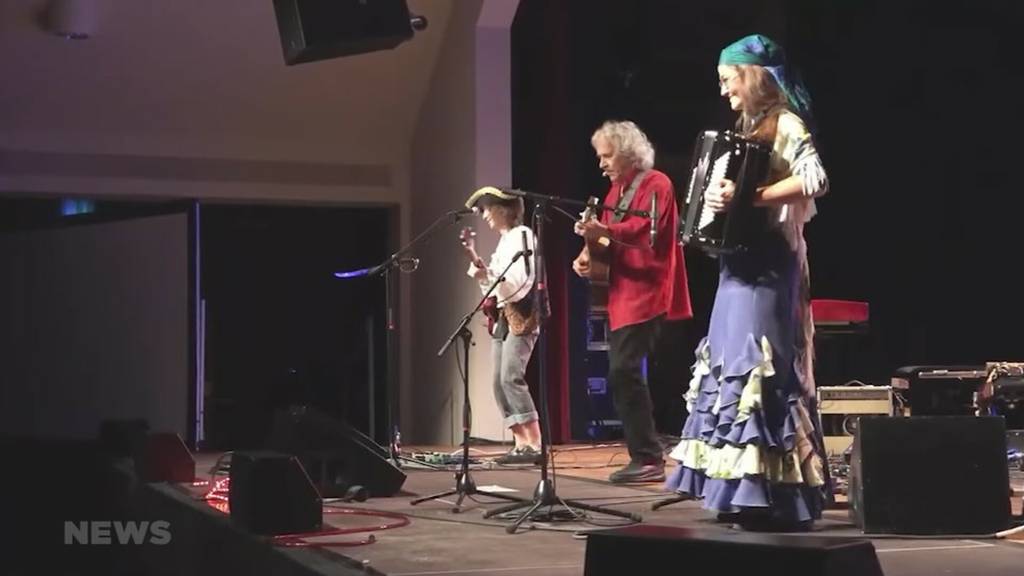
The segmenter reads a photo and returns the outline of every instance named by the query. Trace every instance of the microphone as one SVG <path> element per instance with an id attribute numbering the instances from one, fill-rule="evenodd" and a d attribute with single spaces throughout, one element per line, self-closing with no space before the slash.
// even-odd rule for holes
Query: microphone
<path id="1" fill-rule="evenodd" d="M 651 209 L 649 217 L 650 221 L 650 243 L 651 247 L 655 246 L 657 230 L 656 232 L 657 223 L 656 200 L 656 195 L 652 194 L 651 201 Z"/>
<path id="2" fill-rule="evenodd" d="M 449 214 L 456 216 L 460 216 L 472 214 L 476 212 L 476 208 L 464 208 L 450 211 Z"/>
<path id="3" fill-rule="evenodd" d="M 530 261 L 530 256 L 532 255 L 532 251 L 529 250 L 527 235 L 526 230 L 522 230 L 522 248 L 524 259 L 524 264 L 527 276 L 529 276 L 531 272 Z"/>

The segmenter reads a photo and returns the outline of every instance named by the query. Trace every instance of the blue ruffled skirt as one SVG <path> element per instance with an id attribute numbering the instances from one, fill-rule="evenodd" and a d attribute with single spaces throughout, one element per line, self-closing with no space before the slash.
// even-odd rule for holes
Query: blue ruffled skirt
<path id="1" fill-rule="evenodd" d="M 727 513 L 753 513 L 784 523 L 805 523 L 820 518 L 825 498 L 824 462 L 816 449 L 818 432 L 802 390 L 800 362 L 804 351 L 799 307 L 801 272 L 798 253 L 780 236 L 773 236 L 749 252 L 721 257 L 719 283 L 707 336 L 698 345 L 692 378 L 686 396 L 689 415 L 671 457 L 680 462 L 665 484 L 668 490 L 702 499 L 705 509 Z"/>

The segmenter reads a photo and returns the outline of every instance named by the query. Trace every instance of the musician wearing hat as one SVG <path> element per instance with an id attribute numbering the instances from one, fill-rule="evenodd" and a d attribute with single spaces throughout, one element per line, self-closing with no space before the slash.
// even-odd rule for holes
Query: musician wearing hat
<path id="1" fill-rule="evenodd" d="M 534 289 L 536 274 L 532 252 L 535 242 L 534 232 L 524 224 L 524 205 L 522 199 L 488 185 L 474 192 L 466 202 L 500 238 L 497 247 L 486 262 L 476 254 L 473 235 L 469 229 L 463 231 L 462 242 L 470 261 L 467 274 L 479 284 L 481 292 L 485 294 L 496 284 L 485 311 L 488 315 L 493 344 L 493 388 L 495 399 L 504 420 L 514 439 L 514 448 L 496 460 L 500 464 L 539 464 L 541 456 L 541 435 L 537 410 L 525 378 L 525 373 L 539 335 L 541 320 L 535 301 Z M 523 250 L 531 252 L 524 256 Z"/>

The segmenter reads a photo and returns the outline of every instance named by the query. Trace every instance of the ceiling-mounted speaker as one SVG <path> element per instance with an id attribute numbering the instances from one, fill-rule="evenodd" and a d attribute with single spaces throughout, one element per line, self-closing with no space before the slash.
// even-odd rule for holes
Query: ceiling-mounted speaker
<path id="1" fill-rule="evenodd" d="M 394 48 L 403 42 L 412 38 L 415 31 L 426 29 L 427 21 L 424 17 L 411 15 L 405 0 L 274 0 L 274 7 L 285 63 L 289 65 Z"/>
<path id="2" fill-rule="evenodd" d="M 41 23 L 45 30 L 53 34 L 69 39 L 87 39 L 95 34 L 99 20 L 97 0 L 49 0 L 41 12 Z"/>

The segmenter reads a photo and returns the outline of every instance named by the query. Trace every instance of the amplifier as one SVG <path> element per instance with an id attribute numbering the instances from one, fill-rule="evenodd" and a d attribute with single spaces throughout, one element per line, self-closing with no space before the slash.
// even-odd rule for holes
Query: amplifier
<path id="1" fill-rule="evenodd" d="M 830 455 L 841 455 L 851 446 L 857 430 L 858 417 L 862 415 L 893 415 L 893 392 L 891 386 L 841 386 L 837 387 L 817 387 L 818 410 L 821 418 L 826 452 Z"/>

